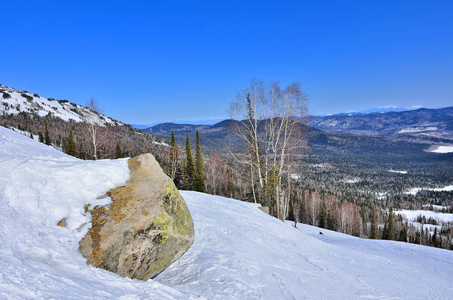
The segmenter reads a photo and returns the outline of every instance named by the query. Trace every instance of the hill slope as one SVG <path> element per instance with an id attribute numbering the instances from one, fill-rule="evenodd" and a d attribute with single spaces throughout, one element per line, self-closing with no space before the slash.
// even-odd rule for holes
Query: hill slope
<path id="1" fill-rule="evenodd" d="M 96 128 L 97 158 L 112 158 L 117 156 L 116 147 L 117 141 L 123 156 L 134 156 L 145 153 L 150 152 L 157 156 L 159 152 L 165 152 L 166 145 L 153 136 L 100 113 L 66 100 L 55 100 L 51 98 L 44 98 L 30 92 L 17 90 L 0 84 L 0 124 L 6 127 L 16 128 L 25 132 L 29 136 L 34 135 L 36 139 L 41 132 L 42 136 L 48 130 L 50 141 L 55 148 L 66 152 L 66 144 L 70 129 L 77 149 L 76 157 L 87 159 L 94 159 L 93 139 L 91 132 L 91 123 L 97 124 Z"/>
<path id="2" fill-rule="evenodd" d="M 44 98 L 30 92 L 17 90 L 6 86 L 0 85 L 0 102 L 1 100 L 0 112 L 12 115 L 16 115 L 22 113 L 31 114 L 35 114 L 41 117 L 49 116 L 50 117 L 57 117 L 65 121 L 86 122 L 90 122 L 90 118 L 93 116 L 96 123 L 103 125 L 117 125 L 122 123 L 97 113 L 92 114 L 89 108 L 67 101 L 69 100 L 59 100 Z"/>
<path id="3" fill-rule="evenodd" d="M 334 298 L 353 299 L 361 298 L 450 299 L 453 295 L 453 251 L 395 242 L 366 240 L 323 230 L 324 235 L 319 235 L 319 228 L 299 224 L 300 230 L 267 215 L 258 210 L 255 204 L 188 191 L 182 192 L 193 217 L 196 233 L 194 245 L 182 258 L 152 280 L 145 282 L 122 278 L 115 274 L 88 266 L 78 251 L 78 241 L 88 228 L 83 224 L 90 218 L 82 211 L 85 203 L 107 203 L 109 199 L 99 200 L 95 199 L 110 188 L 124 184 L 128 177 L 127 160 L 80 161 L 5 128 L 0 128 L 0 201 L 0 299 L 46 299 L 50 298 L 79 299 L 142 299 L 146 298 L 165 299 L 264 299 L 330 299 Z M 63 217 L 67 218 L 68 228 L 57 227 L 56 223 Z"/>

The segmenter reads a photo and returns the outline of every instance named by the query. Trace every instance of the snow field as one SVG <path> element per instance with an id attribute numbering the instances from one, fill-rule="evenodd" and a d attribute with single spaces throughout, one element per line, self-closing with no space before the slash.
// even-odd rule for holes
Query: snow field
<path id="1" fill-rule="evenodd" d="M 437 149 L 436 149 L 431 152 L 438 153 L 452 153 L 453 151 L 453 146 L 438 146 Z"/>
<path id="2" fill-rule="evenodd" d="M 399 211 L 395 211 L 395 214 L 399 214 L 403 216 L 408 219 L 409 222 L 415 222 L 417 218 L 419 215 L 424 216 L 428 219 L 431 217 L 432 218 L 440 222 L 453 222 L 453 214 L 449 213 L 442 213 L 433 211 L 425 210 L 401 210 Z"/>
<path id="3" fill-rule="evenodd" d="M 284 223 L 260 211 L 255 204 L 189 191 L 182 192 L 193 218 L 196 232 L 193 246 L 176 262 L 153 279 L 145 282 L 121 277 L 113 273 L 86 265 L 86 261 L 78 251 L 78 243 L 88 229 L 90 217 L 83 209 L 85 204 L 105 205 L 109 199 L 96 200 L 111 188 L 125 184 L 129 177 L 127 160 L 82 161 L 65 155 L 16 132 L 0 127 L 0 242 L 0 299 L 265 299 L 358 299 L 367 298 L 394 299 L 453 299 L 453 251 L 389 241 L 365 240 L 301 224 L 295 229 L 290 222 Z M 57 227 L 56 223 L 63 217 L 67 218 L 68 228 Z"/>
<path id="4" fill-rule="evenodd" d="M 405 194 L 410 194 L 415 196 L 418 192 L 424 190 L 428 190 L 437 192 L 448 191 L 453 191 L 453 185 L 449 185 L 442 188 L 412 188 L 408 190 Z"/>

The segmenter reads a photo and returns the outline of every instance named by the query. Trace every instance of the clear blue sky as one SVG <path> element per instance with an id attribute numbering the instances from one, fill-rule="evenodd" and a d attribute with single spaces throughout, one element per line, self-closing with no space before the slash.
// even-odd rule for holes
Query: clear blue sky
<path id="1" fill-rule="evenodd" d="M 42 96 L 68 100 L 84 105 L 94 96 L 107 115 L 128 123 L 151 123 L 160 121 L 210 119 L 227 117 L 227 110 L 237 91 L 247 87 L 251 79 L 258 78 L 267 82 L 279 80 L 282 84 L 299 81 L 310 96 L 310 113 L 323 114 L 363 110 L 371 107 L 420 105 L 428 107 L 453 106 L 453 1 L 402 1 L 398 0 L 384 1 L 167 1 L 27 1 L 2 1 L 0 9 L 0 84 L 37 93 Z"/>

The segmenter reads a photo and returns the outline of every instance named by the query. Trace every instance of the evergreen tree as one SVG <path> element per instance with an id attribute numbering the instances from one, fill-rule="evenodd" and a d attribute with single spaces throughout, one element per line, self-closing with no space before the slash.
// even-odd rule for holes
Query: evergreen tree
<path id="1" fill-rule="evenodd" d="M 184 166 L 185 187 L 185 189 L 191 190 L 194 189 L 195 169 L 191 150 L 189 137 L 187 133 L 186 136 L 186 158 Z"/>
<path id="2" fill-rule="evenodd" d="M 171 147 L 176 146 L 176 142 L 174 132 L 174 130 L 172 130 L 171 133 L 171 141 L 170 145 Z"/>
<path id="3" fill-rule="evenodd" d="M 115 149 L 115 157 L 116 159 L 121 158 L 123 157 L 123 153 L 122 152 L 118 141 L 117 141 Z"/>
<path id="4" fill-rule="evenodd" d="M 51 145 L 51 140 L 49 134 L 47 123 L 47 121 L 44 121 L 45 127 L 45 131 L 44 140 L 46 145 Z"/>
<path id="5" fill-rule="evenodd" d="M 373 207 L 371 221 L 370 235 L 370 239 L 377 239 L 378 237 L 378 224 L 377 218 L 376 209 L 377 208 Z"/>
<path id="6" fill-rule="evenodd" d="M 404 228 L 400 230 L 400 235 L 399 233 L 398 241 L 407 242 L 407 230 L 405 226 Z"/>
<path id="7" fill-rule="evenodd" d="M 439 245 L 438 246 L 437 233 L 437 227 L 435 227 L 434 232 L 432 238 L 432 240 L 434 247 L 438 247 Z"/>
<path id="8" fill-rule="evenodd" d="M 384 222 L 384 227 L 381 235 L 381 239 L 386 240 L 390 239 L 389 238 L 388 227 L 388 221 L 387 214 L 384 219 L 385 219 Z"/>
<path id="9" fill-rule="evenodd" d="M 367 213 L 364 206 L 362 204 L 361 209 L 362 218 L 363 230 L 364 232 L 362 233 L 366 236 L 368 236 L 368 224 Z"/>
<path id="10" fill-rule="evenodd" d="M 394 220 L 393 207 L 390 207 L 389 212 L 389 216 L 387 228 L 388 232 L 388 239 L 391 240 L 395 240 L 395 233 Z"/>
<path id="11" fill-rule="evenodd" d="M 39 132 L 38 134 L 39 138 L 39 142 L 44 143 L 44 137 L 42 133 L 43 132 Z"/>
<path id="12" fill-rule="evenodd" d="M 77 155 L 76 150 L 76 145 L 73 138 L 72 130 L 70 130 L 68 136 L 67 141 L 66 152 L 67 154 L 75 157 Z"/>
<path id="13" fill-rule="evenodd" d="M 195 189 L 200 192 L 205 192 L 205 187 L 204 168 L 203 161 L 201 151 L 202 146 L 201 148 L 200 142 L 199 135 L 198 131 L 196 131 L 196 148 L 195 165 L 196 169 L 195 178 Z"/>

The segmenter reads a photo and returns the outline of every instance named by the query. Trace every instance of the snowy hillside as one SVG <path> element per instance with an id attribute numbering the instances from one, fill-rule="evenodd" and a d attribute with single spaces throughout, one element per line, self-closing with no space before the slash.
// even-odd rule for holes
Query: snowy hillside
<path id="1" fill-rule="evenodd" d="M 105 204 L 109 199 L 96 200 L 109 189 L 125 184 L 129 175 L 126 159 L 118 160 L 84 161 L 73 158 L 12 131 L 0 127 L 0 251 L 0 299 L 265 299 L 444 299 L 453 299 L 453 251 L 389 241 L 365 240 L 325 230 L 321 236 L 319 228 L 299 224 L 299 230 L 259 211 L 255 204 L 188 191 L 182 192 L 193 217 L 196 232 L 194 244 L 184 256 L 154 279 L 143 282 L 121 277 L 107 271 L 88 266 L 78 251 L 78 242 L 88 229 L 86 223 L 90 216 L 84 213 L 84 204 Z M 67 217 L 68 228 L 57 227 L 57 221 Z"/>
<path id="2" fill-rule="evenodd" d="M 58 117 L 65 121 L 88 122 L 93 117 L 95 122 L 101 125 L 110 124 L 118 124 L 118 122 L 112 119 L 99 114 L 91 114 L 91 111 L 87 108 L 77 104 L 64 100 L 57 100 L 44 98 L 32 93 L 21 91 L 15 89 L 0 85 L 0 114 L 4 113 L 16 115 L 22 112 L 32 114 L 36 114 L 42 117 L 49 115 Z"/>

